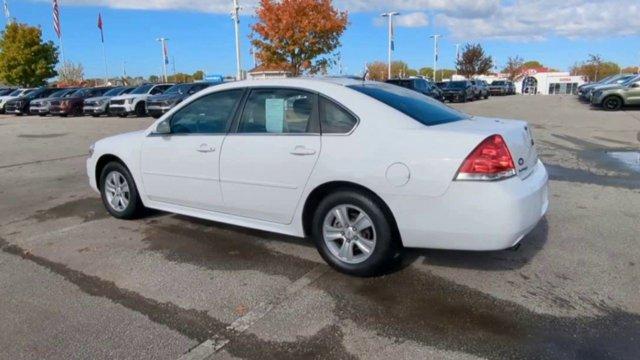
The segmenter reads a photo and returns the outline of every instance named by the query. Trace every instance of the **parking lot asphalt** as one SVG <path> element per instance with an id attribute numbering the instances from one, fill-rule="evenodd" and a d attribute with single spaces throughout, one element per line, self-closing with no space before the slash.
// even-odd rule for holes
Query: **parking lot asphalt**
<path id="1" fill-rule="evenodd" d="M 108 216 L 98 197 L 88 186 L 84 163 L 90 143 L 105 136 L 148 127 L 152 119 L 19 117 L 0 115 L 0 320 L 0 359 L 299 359 L 304 358 L 395 359 L 637 359 L 640 349 L 640 173 L 610 154 L 640 151 L 640 109 L 612 113 L 591 109 L 572 97 L 514 96 L 453 105 L 473 115 L 523 119 L 531 123 L 539 152 L 550 173 L 550 211 L 517 251 L 483 252 L 406 250 L 404 261 L 388 275 L 367 279 L 347 277 L 327 268 L 309 241 L 157 212 L 137 221 L 119 221 Z"/>

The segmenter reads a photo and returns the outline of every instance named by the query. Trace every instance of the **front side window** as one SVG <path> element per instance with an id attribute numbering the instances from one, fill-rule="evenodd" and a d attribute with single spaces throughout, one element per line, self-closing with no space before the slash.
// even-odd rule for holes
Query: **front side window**
<path id="1" fill-rule="evenodd" d="M 349 87 L 389 106 L 416 120 L 424 125 L 429 126 L 453 122 L 470 118 L 469 116 L 428 97 L 406 89 L 385 84 L 375 84 L 351 85 Z"/>
<path id="2" fill-rule="evenodd" d="M 187 105 L 174 114 L 171 120 L 171 132 L 174 134 L 187 134 L 200 133 L 215 134 L 226 133 L 229 124 L 232 118 L 238 103 L 241 98 L 243 93 L 243 89 L 239 89 L 210 94 L 197 99 Z"/>
<path id="3" fill-rule="evenodd" d="M 323 134 L 345 134 L 350 132 L 354 128 L 357 123 L 357 119 L 352 115 L 341 107 L 333 102 L 324 98 L 320 99 L 321 114 L 320 118 L 321 124 L 321 130 Z"/>
<path id="4" fill-rule="evenodd" d="M 309 131 L 314 107 L 314 95 L 308 92 L 292 89 L 258 89 L 252 91 L 246 103 L 238 128 L 238 133 L 271 133 L 275 134 L 290 133 L 305 133 Z"/>

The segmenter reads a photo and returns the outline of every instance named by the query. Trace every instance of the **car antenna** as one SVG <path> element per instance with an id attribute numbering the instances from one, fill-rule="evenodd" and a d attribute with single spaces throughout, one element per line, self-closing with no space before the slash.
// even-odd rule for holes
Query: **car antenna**
<path id="1" fill-rule="evenodd" d="M 362 79 L 362 81 L 364 86 L 364 82 L 366 81 L 367 74 L 368 76 L 369 70 L 367 69 L 366 68 L 363 74 Z"/>

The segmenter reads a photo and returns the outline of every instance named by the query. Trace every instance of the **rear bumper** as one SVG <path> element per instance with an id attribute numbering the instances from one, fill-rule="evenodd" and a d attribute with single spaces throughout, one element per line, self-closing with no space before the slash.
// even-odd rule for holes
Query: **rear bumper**
<path id="1" fill-rule="evenodd" d="M 525 180 L 516 176 L 506 180 L 493 182 L 454 181 L 445 194 L 439 197 L 395 198 L 389 204 L 395 216 L 405 247 L 483 251 L 507 249 L 519 243 L 538 223 L 546 213 L 549 205 L 548 198 L 548 174 L 543 164 L 538 161 L 535 169 Z"/>
<path id="2" fill-rule="evenodd" d="M 466 99 L 466 94 L 462 93 L 460 94 L 444 94 L 444 99 L 450 101 L 462 101 Z"/>

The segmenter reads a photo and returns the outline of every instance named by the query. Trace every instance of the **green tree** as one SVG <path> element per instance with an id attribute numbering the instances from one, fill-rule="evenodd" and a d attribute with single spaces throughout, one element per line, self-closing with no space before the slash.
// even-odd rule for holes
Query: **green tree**
<path id="1" fill-rule="evenodd" d="M 152 83 L 156 83 L 160 82 L 160 78 L 156 75 L 150 75 L 148 79 L 149 82 Z"/>
<path id="2" fill-rule="evenodd" d="M 475 75 L 487 74 L 493 67 L 493 60 L 491 56 L 485 54 L 484 50 L 480 44 L 466 44 L 463 52 L 457 62 L 457 69 L 459 74 L 469 78 Z"/>
<path id="3" fill-rule="evenodd" d="M 543 68 L 544 66 L 543 64 L 538 61 L 534 60 L 529 60 L 531 61 L 527 61 L 522 64 L 522 67 L 526 69 L 537 68 Z"/>
<path id="4" fill-rule="evenodd" d="M 193 73 L 192 78 L 197 81 L 199 80 L 203 80 L 205 75 L 203 71 L 201 70 L 197 70 L 197 71 Z"/>
<path id="5" fill-rule="evenodd" d="M 39 86 L 44 84 L 46 80 L 57 75 L 55 67 L 58 61 L 58 52 L 56 47 L 51 41 L 43 42 L 41 29 L 16 22 L 12 22 L 6 26 L 5 30 L 0 33 L 0 80 L 8 84 L 28 87 L 33 86 Z"/>

